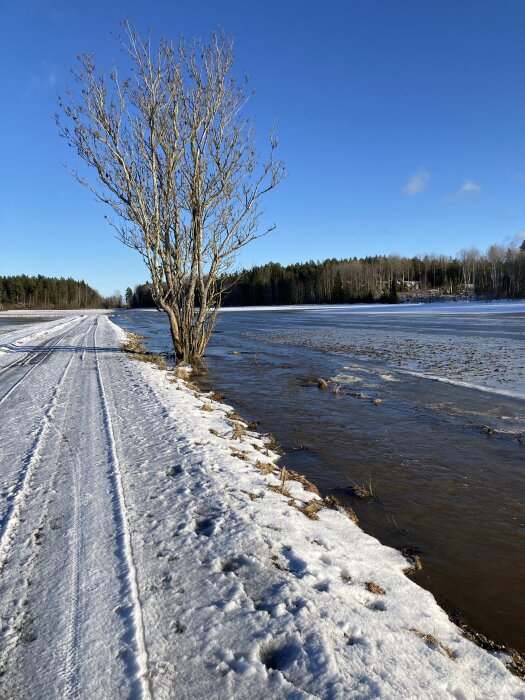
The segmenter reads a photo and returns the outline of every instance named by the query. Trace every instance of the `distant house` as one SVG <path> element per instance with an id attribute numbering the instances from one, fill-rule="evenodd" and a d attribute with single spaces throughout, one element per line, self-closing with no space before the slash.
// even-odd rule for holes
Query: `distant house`
<path id="1" fill-rule="evenodd" d="M 407 291 L 418 289 L 420 289 L 420 282 L 415 280 L 404 280 L 402 284 L 403 284 L 404 289 Z"/>

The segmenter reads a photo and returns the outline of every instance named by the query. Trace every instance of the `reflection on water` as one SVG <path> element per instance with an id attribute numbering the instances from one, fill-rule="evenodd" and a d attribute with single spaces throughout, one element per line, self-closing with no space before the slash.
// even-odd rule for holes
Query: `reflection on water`
<path id="1" fill-rule="evenodd" d="M 217 389 L 246 419 L 259 421 L 259 430 L 272 432 L 287 453 L 281 463 L 306 474 L 326 493 L 332 493 L 355 508 L 363 528 L 389 546 L 417 548 L 421 554 L 423 569 L 415 578 L 450 608 L 459 609 L 469 624 L 497 641 L 525 652 L 523 632 L 525 571 L 523 554 L 525 477 L 523 469 L 525 418 L 525 401 L 404 374 L 399 362 L 377 355 L 355 355 L 326 346 L 319 331 L 325 328 L 332 339 L 334 327 L 356 344 L 362 336 L 387 334 L 394 343 L 398 326 L 400 340 L 408 333 L 420 343 L 451 337 L 477 339 L 485 345 L 495 342 L 523 351 L 523 314 L 504 315 L 490 321 L 489 317 L 388 317 L 346 316 L 313 311 L 291 312 L 242 311 L 223 313 L 206 355 L 207 372 L 198 378 L 203 389 Z M 169 334 L 163 315 L 150 311 L 129 311 L 115 316 L 120 325 L 146 334 L 148 347 L 156 351 L 169 349 Z M 371 479 L 375 498 L 365 501 L 352 496 L 352 486 Z M 325 392 L 316 387 L 318 377 L 334 379 Z"/>

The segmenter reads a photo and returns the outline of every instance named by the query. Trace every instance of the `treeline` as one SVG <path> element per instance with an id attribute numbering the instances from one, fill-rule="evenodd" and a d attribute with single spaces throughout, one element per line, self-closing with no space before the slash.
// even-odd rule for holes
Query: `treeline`
<path id="1" fill-rule="evenodd" d="M 225 302 L 225 306 L 378 302 L 393 302 L 410 299 L 450 297 L 477 298 L 525 298 L 525 244 L 520 249 L 491 246 L 485 254 L 473 249 L 463 250 L 455 257 L 429 255 L 409 258 L 395 255 L 301 263 L 285 266 L 273 263 L 243 271 L 239 277 L 230 277 L 231 288 Z"/>
<path id="2" fill-rule="evenodd" d="M 78 281 L 71 278 L 63 278 L 45 277 L 41 275 L 35 276 L 20 275 L 16 276 L 0 276 L 0 308 L 7 309 L 13 308 L 30 309 L 83 309 L 111 307 L 113 298 L 104 298 L 84 281 Z"/>
<path id="3" fill-rule="evenodd" d="M 244 271 L 227 279 L 229 290 L 224 301 L 224 306 L 237 306 L 374 302 L 393 303 L 407 299 L 472 298 L 494 299 L 525 298 L 525 242 L 520 248 L 492 246 L 484 253 L 474 248 L 464 249 L 455 257 L 432 255 L 408 258 L 395 255 L 342 259 L 330 259 L 320 262 L 298 263 L 286 266 L 276 263 L 270 263 Z M 132 307 L 154 307 L 149 284 L 145 283 L 126 291 L 126 303 Z"/>

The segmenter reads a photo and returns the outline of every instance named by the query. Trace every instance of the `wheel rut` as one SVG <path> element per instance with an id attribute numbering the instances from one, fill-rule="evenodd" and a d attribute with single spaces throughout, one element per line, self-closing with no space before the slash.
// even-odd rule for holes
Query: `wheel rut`
<path id="1" fill-rule="evenodd" d="M 17 579 L 22 582 L 22 589 L 12 595 L 11 607 L 8 617 L 4 616 L 0 647 L 0 676 L 3 676 L 8 666 L 10 655 L 26 633 L 27 604 L 41 549 L 40 538 L 47 522 L 51 495 L 56 491 L 58 456 L 65 438 L 64 427 L 70 404 L 73 398 L 72 391 L 63 397 L 63 389 L 76 355 L 74 350 L 61 374 L 46 410 L 31 449 L 24 462 L 16 483 L 14 492 L 0 522 L 0 573 L 8 563 L 11 549 L 17 538 L 19 526 L 25 523 L 26 535 L 28 528 L 32 533 L 30 550 L 17 567 Z M 52 469 L 48 479 L 44 478 L 45 487 L 39 489 L 38 495 L 30 499 L 32 481 L 44 447 L 48 444 L 50 435 L 56 438 L 52 448 Z M 30 502 L 37 515 L 29 514 L 27 523 L 23 514 L 24 504 Z M 87 327 L 78 343 L 82 344 L 91 329 Z M 60 416 L 54 415 L 60 398 L 62 402 Z"/>
<path id="2" fill-rule="evenodd" d="M 46 397 L 41 422 L 37 421 L 23 462 L 10 489 L 10 501 L 0 521 L 0 657 L 0 697 L 45 697 L 50 700 L 90 697 L 126 697 L 149 700 L 153 697 L 143 616 L 126 494 L 122 477 L 123 466 L 112 419 L 112 395 L 105 383 L 111 379 L 110 365 L 104 345 L 106 327 L 95 319 L 79 327 L 71 356 L 48 364 L 45 375 L 37 374 L 44 387 L 35 397 Z M 53 377 L 54 388 L 50 394 L 45 392 L 45 376 Z M 10 402 L 8 411 L 17 415 Z"/>
<path id="3" fill-rule="evenodd" d="M 107 396 L 101 369 L 99 354 L 96 344 L 96 330 L 95 333 L 94 352 L 100 403 L 102 408 L 108 467 L 107 475 L 111 491 L 117 553 L 119 561 L 119 576 L 121 604 L 120 610 L 125 630 L 125 639 L 128 653 L 123 656 L 131 682 L 133 697 L 149 700 L 153 697 L 148 676 L 148 654 L 145 639 L 143 616 L 139 592 L 137 572 L 133 555 L 132 539 L 128 521 L 128 513 L 122 481 L 121 468 Z"/>
<path id="4" fill-rule="evenodd" d="M 8 365 L 0 370 L 0 375 L 10 370 L 15 368 L 28 366 L 29 368 L 0 398 L 0 406 L 26 381 L 28 377 L 60 347 L 61 341 L 70 336 L 77 330 L 83 319 L 81 319 L 74 328 L 68 328 L 64 333 L 57 337 L 46 340 L 38 346 L 39 350 L 34 350 L 30 351 L 22 359 L 18 358 Z M 48 350 L 43 353 L 39 348 L 46 348 L 51 341 L 53 344 Z"/>
<path id="5" fill-rule="evenodd" d="M 44 412 L 41 423 L 30 450 L 23 463 L 13 488 L 6 499 L 7 504 L 0 521 L 0 573 L 5 565 L 20 517 L 20 513 L 29 490 L 33 473 L 40 459 L 41 453 L 49 434 L 53 432 L 53 423 L 61 392 L 67 378 L 76 353 L 72 353 L 56 384 L 47 407 Z M 88 327 L 81 339 L 90 331 Z"/>

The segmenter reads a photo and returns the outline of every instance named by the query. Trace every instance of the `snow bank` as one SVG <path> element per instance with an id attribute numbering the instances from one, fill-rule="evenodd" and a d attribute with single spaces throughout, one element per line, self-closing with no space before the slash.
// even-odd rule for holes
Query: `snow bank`
<path id="1" fill-rule="evenodd" d="M 231 412 L 231 408 L 193 390 L 171 372 L 115 354 L 105 358 L 111 396 L 118 408 L 114 418 L 116 432 L 121 435 L 117 447 L 127 456 L 123 484 L 131 508 L 137 511 L 133 538 L 144 619 L 153 697 L 360 698 L 525 698 L 525 686 L 505 668 L 506 657 L 489 654 L 468 641 L 437 604 L 432 595 L 413 583 L 404 573 L 412 562 L 363 532 L 342 510 L 327 508 L 309 488 L 275 467 L 278 456 L 268 448 L 267 441 Z M 105 344 L 122 340 L 126 334 L 107 319 L 101 319 Z"/>

